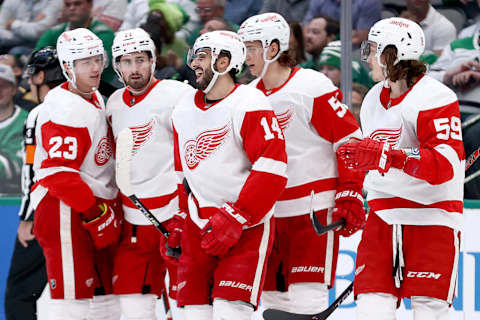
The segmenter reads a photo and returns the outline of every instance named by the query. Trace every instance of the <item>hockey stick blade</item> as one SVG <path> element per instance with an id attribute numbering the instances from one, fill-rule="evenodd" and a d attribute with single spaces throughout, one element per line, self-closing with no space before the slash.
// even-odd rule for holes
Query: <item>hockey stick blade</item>
<path id="1" fill-rule="evenodd" d="M 117 138 L 116 153 L 116 181 L 118 186 L 122 193 L 126 195 L 139 210 L 152 224 L 155 228 L 161 232 L 164 237 L 168 239 L 169 233 L 162 223 L 159 222 L 156 218 L 138 198 L 133 192 L 130 180 L 130 168 L 133 144 L 133 136 L 131 130 L 127 127 L 120 132 Z M 173 257 L 179 257 L 181 253 L 181 248 L 171 248 L 167 246 L 167 255 Z"/>
<path id="2" fill-rule="evenodd" d="M 309 315 L 292 313 L 274 309 L 268 309 L 263 312 L 263 319 L 266 320 L 324 320 L 328 318 L 337 308 L 353 291 L 353 281 L 340 295 L 327 309 L 317 314 L 311 314 Z"/>
<path id="3" fill-rule="evenodd" d="M 343 218 L 332 223 L 328 225 L 322 225 L 313 211 L 311 211 L 310 216 L 311 221 L 315 231 L 318 235 L 322 235 L 326 233 L 339 227 L 343 227 L 344 226 L 346 222 Z"/>

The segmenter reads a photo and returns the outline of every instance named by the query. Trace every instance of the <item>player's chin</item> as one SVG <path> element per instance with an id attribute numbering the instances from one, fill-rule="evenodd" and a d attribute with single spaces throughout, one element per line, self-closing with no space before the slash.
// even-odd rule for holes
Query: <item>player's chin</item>
<path id="1" fill-rule="evenodd" d="M 249 69 L 250 73 L 254 76 L 259 76 L 259 73 L 255 65 L 249 65 Z"/>

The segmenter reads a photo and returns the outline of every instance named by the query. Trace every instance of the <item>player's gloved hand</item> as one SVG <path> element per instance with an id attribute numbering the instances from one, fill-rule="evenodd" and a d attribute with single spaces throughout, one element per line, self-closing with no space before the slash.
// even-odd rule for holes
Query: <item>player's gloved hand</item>
<path id="1" fill-rule="evenodd" d="M 243 226 L 250 222 L 250 217 L 238 209 L 231 203 L 228 202 L 221 206 L 215 214 L 210 217 L 209 221 L 202 230 L 203 237 L 201 242 L 201 246 L 208 255 L 218 256 L 226 254 L 238 241 L 240 238 L 243 230 Z"/>
<path id="2" fill-rule="evenodd" d="M 97 249 L 102 249 L 110 245 L 117 243 L 120 237 L 121 229 L 121 225 L 112 208 L 105 203 L 95 204 L 95 205 L 88 209 L 81 217 L 92 216 L 96 211 L 96 218 L 89 220 L 84 219 L 83 226 L 89 233 L 93 241 L 94 245 Z"/>
<path id="3" fill-rule="evenodd" d="M 366 222 L 365 217 L 365 211 L 363 205 L 363 198 L 360 193 L 351 189 L 346 188 L 344 189 L 338 190 L 335 200 L 335 206 L 333 210 L 333 222 L 343 218 L 346 222 L 343 228 L 337 231 L 341 236 L 348 237 L 364 227 Z"/>
<path id="4" fill-rule="evenodd" d="M 406 159 L 406 154 L 400 150 L 392 150 L 389 144 L 377 141 L 369 138 L 365 138 L 359 142 L 351 142 L 343 144 L 337 151 L 337 153 L 341 159 L 345 162 L 346 166 L 351 169 L 364 170 L 377 170 L 381 173 L 385 173 L 388 172 L 391 166 L 402 169 Z"/>
<path id="5" fill-rule="evenodd" d="M 169 235 L 168 239 L 161 237 L 160 244 L 160 252 L 162 256 L 165 260 L 169 260 L 174 259 L 178 264 L 178 257 L 173 257 L 167 252 L 169 248 L 173 249 L 174 248 L 180 248 L 181 237 L 183 230 L 185 219 L 187 214 L 182 211 L 175 213 L 173 217 L 164 223 L 165 227 L 169 231 Z"/>

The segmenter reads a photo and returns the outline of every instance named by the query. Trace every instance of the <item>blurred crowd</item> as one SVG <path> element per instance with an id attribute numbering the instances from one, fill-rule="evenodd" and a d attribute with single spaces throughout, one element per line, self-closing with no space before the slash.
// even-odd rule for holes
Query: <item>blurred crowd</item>
<path id="1" fill-rule="evenodd" d="M 111 65 L 111 46 L 116 31 L 140 27 L 149 33 L 155 44 L 158 53 L 155 74 L 156 78 L 186 81 L 195 87 L 194 74 L 185 64 L 187 52 L 200 34 L 216 30 L 236 31 L 244 20 L 253 15 L 266 12 L 278 12 L 288 20 L 291 28 L 290 45 L 290 54 L 298 66 L 315 69 L 327 75 L 336 86 L 340 86 L 341 75 L 340 8 L 341 0 L 2 0 L 0 12 L 0 194 L 20 194 L 23 126 L 29 110 L 39 103 L 32 79 L 23 79 L 24 67 L 33 51 L 49 46 L 56 46 L 57 39 L 63 31 L 83 27 L 89 29 L 103 41 L 110 63 L 102 75 L 100 91 L 107 98 L 113 91 L 122 86 Z M 465 118 L 479 110 L 480 86 L 480 0 L 352 0 L 352 103 L 351 107 L 357 117 L 364 97 L 373 84 L 367 65 L 359 60 L 361 42 L 367 39 L 369 28 L 380 19 L 392 16 L 400 16 L 416 21 L 423 28 L 426 38 L 426 50 L 422 58 L 429 66 L 428 74 L 456 90 L 460 101 L 467 105 L 463 108 Z M 245 67 L 237 81 L 246 84 L 254 78 Z"/>

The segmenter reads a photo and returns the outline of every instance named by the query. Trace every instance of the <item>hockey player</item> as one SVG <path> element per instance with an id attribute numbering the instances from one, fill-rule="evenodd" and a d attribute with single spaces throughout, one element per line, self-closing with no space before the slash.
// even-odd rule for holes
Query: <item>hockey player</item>
<path id="1" fill-rule="evenodd" d="M 288 51 L 290 31 L 288 23 L 278 13 L 264 13 L 247 19 L 241 26 L 238 32 L 247 49 L 246 61 L 252 74 L 259 77 L 250 84 L 265 93 L 273 108 L 285 137 L 288 160 L 288 183 L 275 207 L 276 232 L 273 252 L 269 260 L 265 285 L 262 297 L 262 306 L 298 313 L 317 313 L 328 307 L 328 288 L 333 286 L 338 253 L 339 235 L 349 236 L 363 226 L 365 217 L 361 192 L 363 176 L 360 172 L 352 175 L 337 161 L 336 149 L 351 138 L 362 138 L 358 124 L 346 105 L 341 103 L 342 94 L 324 74 L 308 69 L 293 67 L 294 63 Z M 341 231 L 320 236 L 315 233 L 308 215 L 312 209 L 324 225 L 344 217 L 347 223 Z M 282 276 L 283 281 L 277 284 L 278 274 Z"/>
<path id="2" fill-rule="evenodd" d="M 30 190 L 33 185 L 33 163 L 35 147 L 35 134 L 36 120 L 41 104 L 29 112 L 24 129 L 24 163 L 22 169 L 22 189 L 23 193 L 22 202 L 19 214 L 20 218 L 17 237 L 10 267 L 5 295 L 5 311 L 7 320 L 11 320 L 20 318 L 25 320 L 36 319 L 36 302 L 42 293 L 47 282 L 45 260 L 42 250 L 33 234 L 33 221 L 34 213 L 30 204 Z M 65 81 L 57 56 L 56 50 L 52 47 L 47 47 L 33 52 L 24 71 L 24 77 L 28 79 L 33 98 L 41 103 L 48 91 Z"/>
<path id="3" fill-rule="evenodd" d="M 463 187 L 465 164 L 458 103 L 456 95 L 443 84 L 425 75 L 426 68 L 423 62 L 418 61 L 425 48 L 424 34 L 420 26 L 410 20 L 399 18 L 390 18 L 379 21 L 370 29 L 368 39 L 362 46 L 362 56 L 370 65 L 374 80 L 380 81 L 366 96 L 361 109 L 361 118 L 364 140 L 346 144 L 337 151 L 350 167 L 357 170 L 370 170 L 365 180 L 365 185 L 370 212 L 358 249 L 355 278 L 355 294 L 357 301 L 357 320 L 395 319 L 395 310 L 403 297 L 411 298 L 414 320 L 448 319 L 448 308 L 452 304 L 457 277 L 463 206 Z"/>
<path id="4" fill-rule="evenodd" d="M 235 73 L 239 72 L 245 58 L 245 47 L 236 34 L 229 31 L 213 31 L 198 38 L 189 54 L 188 65 L 195 71 L 198 90 L 183 97 L 172 114 L 175 140 L 175 166 L 179 173 L 182 169 L 191 191 L 188 201 L 189 216 L 187 217 L 181 243 L 182 251 L 178 272 L 178 304 L 185 307 L 185 319 L 190 320 L 232 319 L 249 320 L 258 302 L 263 285 L 266 263 L 272 247 L 274 226 L 272 222 L 273 206 L 286 185 L 286 158 L 284 137 L 269 102 L 259 90 L 248 86 L 234 84 Z"/>
<path id="5" fill-rule="evenodd" d="M 179 225 L 183 225 L 185 210 L 179 211 L 177 191 L 177 181 L 173 159 L 173 134 L 171 120 L 171 114 L 174 106 L 181 96 L 193 91 L 192 86 L 173 80 L 158 80 L 153 76 L 156 58 L 155 46 L 149 35 L 141 28 L 118 32 L 114 40 L 112 50 L 115 70 L 127 87 L 115 91 L 107 103 L 107 115 L 111 122 L 115 139 L 123 128 L 130 128 L 134 136 L 133 153 L 131 164 L 131 184 L 136 195 L 153 214 L 171 232 L 168 240 L 171 247 L 178 247 L 180 243 Z M 114 266 L 114 293 L 119 295 L 123 315 L 128 319 L 155 319 L 155 300 L 162 294 L 165 272 L 165 263 L 168 269 L 170 278 L 170 297 L 175 299 L 176 283 L 176 269 L 177 259 L 167 258 L 163 259 L 159 250 L 165 251 L 164 237 L 136 207 L 127 196 L 122 196 L 122 202 L 125 218 L 120 244 L 115 255 Z"/>
<path id="6" fill-rule="evenodd" d="M 119 319 L 115 297 L 111 293 L 111 272 L 112 262 L 109 258 L 109 246 L 117 242 L 120 234 L 120 223 L 114 211 L 117 190 L 114 183 L 112 149 L 112 137 L 108 130 L 102 97 L 97 90 L 104 65 L 104 51 L 102 41 L 89 30 L 81 28 L 62 33 L 57 42 L 58 57 L 64 74 L 68 81 L 50 91 L 46 96 L 37 118 L 35 137 L 37 144 L 34 161 L 34 171 L 37 181 L 31 191 L 31 200 L 35 213 L 34 233 L 45 255 L 52 302 L 49 311 L 49 319 Z M 94 294 L 96 303 L 90 306 Z"/>

